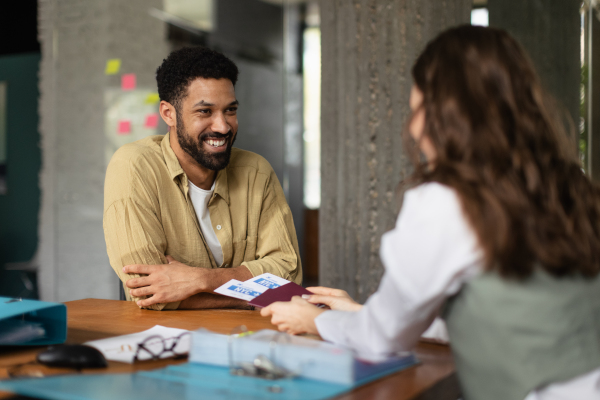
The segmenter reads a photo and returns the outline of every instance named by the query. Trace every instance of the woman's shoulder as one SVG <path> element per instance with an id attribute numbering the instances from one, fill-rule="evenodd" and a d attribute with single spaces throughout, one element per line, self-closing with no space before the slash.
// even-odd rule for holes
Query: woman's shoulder
<path id="1" fill-rule="evenodd" d="M 415 213 L 422 214 L 430 218 L 450 214 L 462 213 L 461 202 L 457 191 L 452 187 L 435 182 L 429 182 L 417 186 L 407 191 L 404 196 L 402 212 L 409 210 L 411 214 Z"/>
<path id="2" fill-rule="evenodd" d="M 462 210 L 460 198 L 457 191 L 449 186 L 436 183 L 425 183 L 406 192 L 403 206 L 394 229 L 383 235 L 381 243 L 381 257 L 386 270 L 394 280 L 397 287 L 412 301 L 428 297 L 452 294 L 457 291 L 462 283 L 462 277 L 470 276 L 471 271 L 479 271 L 481 263 L 481 253 L 477 238 Z"/>

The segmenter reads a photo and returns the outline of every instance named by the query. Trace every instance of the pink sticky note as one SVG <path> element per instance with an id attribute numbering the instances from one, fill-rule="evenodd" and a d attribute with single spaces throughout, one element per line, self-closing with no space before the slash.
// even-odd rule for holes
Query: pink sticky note
<path id="1" fill-rule="evenodd" d="M 131 132 L 131 122 L 128 120 L 120 120 L 118 124 L 118 134 L 121 135 L 129 135 Z"/>
<path id="2" fill-rule="evenodd" d="M 148 128 L 156 128 L 158 125 L 158 114 L 156 113 L 151 113 L 153 114 L 148 114 L 146 117 L 145 125 L 144 126 Z"/>
<path id="3" fill-rule="evenodd" d="M 122 90 L 134 90 L 136 87 L 136 75 L 134 74 L 123 74 L 121 77 L 121 86 Z"/>

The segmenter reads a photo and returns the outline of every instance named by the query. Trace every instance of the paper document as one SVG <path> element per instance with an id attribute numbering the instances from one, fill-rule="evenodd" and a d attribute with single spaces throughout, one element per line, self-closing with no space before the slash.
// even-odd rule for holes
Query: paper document
<path id="1" fill-rule="evenodd" d="M 264 273 L 244 282 L 246 283 L 250 282 L 255 283 L 264 287 L 268 289 L 273 289 L 290 283 L 290 281 L 272 274 L 270 273 Z"/>
<path id="2" fill-rule="evenodd" d="M 168 347 L 172 345 L 174 339 L 188 330 L 172 328 L 156 325 L 154 327 L 142 332 L 103 339 L 84 343 L 97 349 L 109 360 L 129 363 L 133 363 L 139 344 L 151 336 L 158 336 L 162 337 L 164 345 Z M 188 353 L 190 348 L 190 335 L 184 335 L 179 341 L 177 345 L 178 353 Z M 138 354 L 138 360 L 147 360 L 153 357 L 146 351 L 140 351 Z M 157 354 L 160 353 L 161 346 L 160 343 L 148 343 L 150 348 L 157 350 Z M 159 358 L 167 358 L 175 356 L 170 352 L 163 352 Z M 150 340 L 153 342 L 160 342 L 160 338 Z"/>
<path id="3" fill-rule="evenodd" d="M 253 300 L 253 299 L 266 291 L 268 287 L 252 282 L 248 281 L 242 282 L 238 280 L 232 279 L 225 284 L 216 289 L 215 288 L 215 292 L 223 295 L 240 299 L 247 301 Z"/>
<path id="4" fill-rule="evenodd" d="M 270 273 L 265 273 L 243 282 L 233 279 L 216 289 L 214 292 L 227 296 L 244 300 L 249 302 L 271 289 L 276 289 L 281 287 L 290 283 L 290 281 L 272 274 Z M 282 301 L 290 300 L 288 298 Z M 306 293 L 310 293 L 307 290 Z"/>

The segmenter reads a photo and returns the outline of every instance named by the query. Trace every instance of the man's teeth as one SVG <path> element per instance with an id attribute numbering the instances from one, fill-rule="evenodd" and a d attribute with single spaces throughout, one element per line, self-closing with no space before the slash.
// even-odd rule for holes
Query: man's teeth
<path id="1" fill-rule="evenodd" d="M 217 140 L 208 139 L 210 140 L 206 140 L 206 143 L 214 147 L 218 147 L 223 146 L 226 142 L 227 141 L 225 139 Z"/>

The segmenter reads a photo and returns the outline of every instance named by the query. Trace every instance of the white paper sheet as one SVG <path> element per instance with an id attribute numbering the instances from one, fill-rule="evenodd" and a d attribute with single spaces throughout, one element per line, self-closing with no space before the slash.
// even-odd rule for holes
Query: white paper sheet
<path id="1" fill-rule="evenodd" d="M 183 329 L 172 328 L 156 325 L 154 327 L 142 332 L 93 341 L 87 342 L 85 344 L 96 348 L 109 360 L 127 363 L 133 363 L 135 354 L 139 344 L 149 337 L 157 335 L 162 337 L 169 347 L 174 338 L 188 331 Z M 188 353 L 190 348 L 191 335 L 184 335 L 180 340 L 177 349 L 181 349 L 183 353 Z M 138 355 L 139 360 L 147 360 L 153 357 L 145 351 L 140 351 Z M 173 357 L 174 353 L 166 352 L 159 358 L 166 358 Z"/>
<path id="2" fill-rule="evenodd" d="M 245 283 L 249 283 L 251 282 L 260 285 L 269 289 L 273 289 L 284 285 L 290 282 L 290 281 L 270 273 L 264 273 L 244 282 Z"/>
<path id="3" fill-rule="evenodd" d="M 238 280 L 232 279 L 225 284 L 214 290 L 214 292 L 227 296 L 244 300 L 249 301 L 253 299 L 266 291 L 269 288 L 249 281 L 242 282 Z"/>

